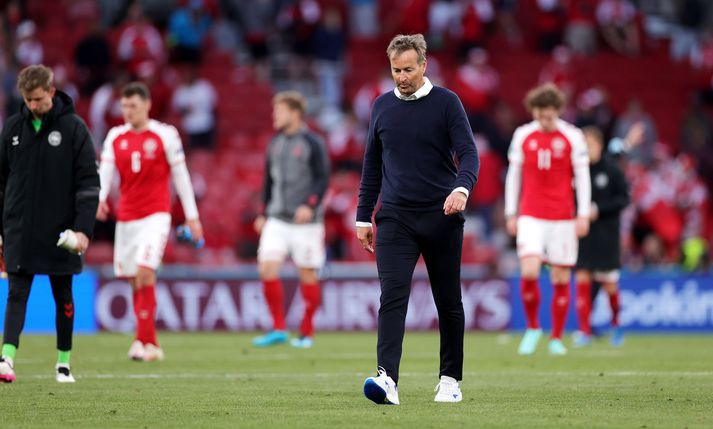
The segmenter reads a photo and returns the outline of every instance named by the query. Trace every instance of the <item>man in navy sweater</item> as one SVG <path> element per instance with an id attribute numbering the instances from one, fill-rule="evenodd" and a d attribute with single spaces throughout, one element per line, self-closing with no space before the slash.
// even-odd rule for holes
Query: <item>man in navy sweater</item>
<path id="1" fill-rule="evenodd" d="M 375 252 L 381 287 L 381 295 L 378 319 L 377 376 L 366 378 L 364 392 L 367 398 L 379 404 L 399 404 L 397 385 L 408 302 L 414 268 L 420 255 L 424 258 L 438 312 L 441 339 L 439 384 L 435 402 L 459 402 L 463 399 L 458 382 L 462 379 L 464 323 L 464 312 L 461 299 L 460 272 L 464 217 L 462 212 L 477 179 L 479 161 L 473 135 L 460 100 L 452 91 L 434 86 L 424 75 L 427 66 L 425 40 L 421 34 L 396 36 L 389 44 L 387 52 L 396 89 L 380 96 L 373 105 L 362 173 L 357 214 L 357 237 L 367 251 Z M 380 193 L 381 207 L 374 217 L 378 228 L 375 245 L 371 217 Z"/>

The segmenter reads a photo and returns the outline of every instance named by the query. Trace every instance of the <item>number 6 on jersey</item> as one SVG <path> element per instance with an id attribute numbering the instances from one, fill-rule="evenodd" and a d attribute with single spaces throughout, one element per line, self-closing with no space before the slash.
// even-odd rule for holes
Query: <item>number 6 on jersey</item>
<path id="1" fill-rule="evenodd" d="M 137 173 L 141 172 L 141 152 L 137 151 L 133 151 L 131 154 L 131 168 L 132 172 Z"/>

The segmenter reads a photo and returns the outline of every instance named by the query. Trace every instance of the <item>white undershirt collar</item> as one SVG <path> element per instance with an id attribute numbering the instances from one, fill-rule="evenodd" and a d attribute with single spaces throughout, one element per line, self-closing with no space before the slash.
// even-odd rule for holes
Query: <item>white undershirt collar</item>
<path id="1" fill-rule="evenodd" d="M 400 99 L 406 101 L 413 101 L 419 99 L 428 95 L 433 88 L 433 85 L 427 77 L 424 77 L 424 83 L 417 91 L 410 95 L 406 96 L 401 93 L 398 89 L 398 87 L 394 87 L 394 94 Z"/>

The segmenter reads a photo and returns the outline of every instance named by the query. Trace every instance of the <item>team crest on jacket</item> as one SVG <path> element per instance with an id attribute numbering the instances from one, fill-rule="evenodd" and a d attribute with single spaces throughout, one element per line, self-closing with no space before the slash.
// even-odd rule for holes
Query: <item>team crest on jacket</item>
<path id="1" fill-rule="evenodd" d="M 62 140 L 62 136 L 60 132 L 58 131 L 53 131 L 49 133 L 48 137 L 48 141 L 51 146 L 55 147 L 59 146 Z"/>
<path id="2" fill-rule="evenodd" d="M 143 148 L 147 158 L 153 158 L 155 157 L 155 153 L 158 148 L 158 143 L 153 139 L 149 138 L 144 141 Z"/>

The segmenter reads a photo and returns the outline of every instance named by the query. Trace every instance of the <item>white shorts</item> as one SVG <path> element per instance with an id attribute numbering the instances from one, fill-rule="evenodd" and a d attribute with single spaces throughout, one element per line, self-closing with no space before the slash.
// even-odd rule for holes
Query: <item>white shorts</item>
<path id="1" fill-rule="evenodd" d="M 600 271 L 594 270 L 592 276 L 594 281 L 605 283 L 617 283 L 620 278 L 620 270 L 616 269 L 606 271 Z"/>
<path id="2" fill-rule="evenodd" d="M 114 269 L 116 277 L 136 277 L 138 266 L 156 270 L 161 264 L 171 225 L 171 214 L 162 212 L 153 214 L 141 219 L 124 222 L 117 222 L 116 227 L 114 249 Z"/>
<path id="3" fill-rule="evenodd" d="M 258 262 L 271 261 L 283 262 L 288 253 L 297 267 L 320 269 L 326 260 L 324 241 L 326 235 L 323 223 L 292 224 L 275 218 L 268 218 L 263 228 L 260 238 L 258 252 Z"/>
<path id="4" fill-rule="evenodd" d="M 517 253 L 520 258 L 531 256 L 537 256 L 544 262 L 558 266 L 574 266 L 577 260 L 578 252 L 578 240 L 576 233 L 575 220 L 547 220 L 535 218 L 528 216 L 520 216 L 517 221 Z"/>

